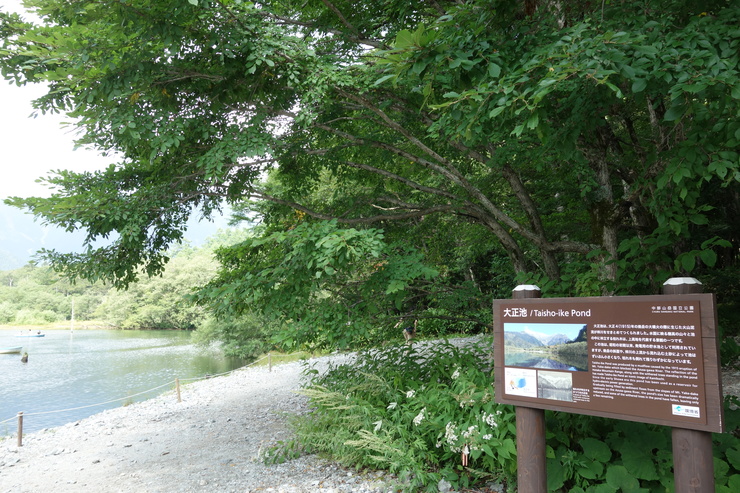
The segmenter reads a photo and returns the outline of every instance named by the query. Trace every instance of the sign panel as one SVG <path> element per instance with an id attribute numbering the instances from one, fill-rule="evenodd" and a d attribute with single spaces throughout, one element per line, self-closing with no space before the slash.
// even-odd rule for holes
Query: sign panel
<path id="1" fill-rule="evenodd" d="M 496 401 L 504 403 L 718 432 L 722 430 L 722 399 L 719 372 L 714 297 L 710 294 L 687 295 L 499 300 L 494 301 L 494 336 Z"/>

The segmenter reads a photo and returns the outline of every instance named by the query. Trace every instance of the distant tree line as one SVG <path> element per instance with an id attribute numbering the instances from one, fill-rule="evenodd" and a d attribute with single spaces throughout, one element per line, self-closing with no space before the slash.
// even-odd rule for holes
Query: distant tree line
<path id="1" fill-rule="evenodd" d="M 215 271 L 215 262 L 212 258 L 212 249 L 185 247 L 174 254 L 167 270 L 160 276 L 142 279 L 139 283 L 132 284 L 128 291 L 120 291 L 105 283 L 80 280 L 73 283 L 52 270 L 50 266 L 29 264 L 21 268 L 0 272 L 0 324 L 15 325 L 35 325 L 71 322 L 72 316 L 78 322 L 94 322 L 102 326 L 124 329 L 194 329 L 200 324 L 204 316 L 203 310 L 194 307 L 185 301 L 184 296 L 200 283 L 206 282 Z"/>

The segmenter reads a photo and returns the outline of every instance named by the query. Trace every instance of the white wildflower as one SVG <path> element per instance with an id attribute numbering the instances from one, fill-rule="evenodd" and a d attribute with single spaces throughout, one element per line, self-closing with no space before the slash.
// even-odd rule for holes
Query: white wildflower
<path id="1" fill-rule="evenodd" d="M 469 405 L 474 405 L 475 403 L 475 399 L 471 398 L 467 399 L 463 399 L 459 404 L 461 409 Z"/>
<path id="2" fill-rule="evenodd" d="M 397 405 L 397 402 L 392 402 L 387 406 L 387 410 L 395 409 Z"/>
<path id="3" fill-rule="evenodd" d="M 492 414 L 488 414 L 484 412 L 482 417 L 484 422 L 485 422 L 490 426 L 494 427 L 498 427 L 498 424 L 496 420 L 496 415 Z M 497 415 L 500 414 L 500 410 L 497 414 Z"/>
<path id="4" fill-rule="evenodd" d="M 413 420 L 414 425 L 417 426 L 423 421 L 426 408 L 423 408 L 420 412 Z"/>
<path id="5" fill-rule="evenodd" d="M 492 434 L 485 434 L 487 435 L 483 435 L 482 438 L 484 440 L 490 440 L 494 437 L 493 436 Z"/>
<path id="6" fill-rule="evenodd" d="M 406 397 L 410 399 L 410 398 L 414 397 L 416 392 L 413 389 L 406 392 Z"/>
<path id="7" fill-rule="evenodd" d="M 467 430 L 462 433 L 463 438 L 469 438 L 474 435 L 477 430 L 477 425 L 472 425 L 474 426 L 470 426 Z"/>
<path id="8" fill-rule="evenodd" d="M 382 420 L 380 420 L 373 423 L 375 425 L 374 432 L 378 432 L 381 428 L 382 424 Z"/>
<path id="9" fill-rule="evenodd" d="M 455 379 L 459 378 L 460 374 L 459 368 L 457 368 L 454 372 L 451 377 L 453 380 L 457 380 Z"/>
<path id="10" fill-rule="evenodd" d="M 457 441 L 458 437 L 455 433 L 456 426 L 454 422 L 448 422 L 445 429 L 445 439 L 450 445 L 454 445 Z"/>

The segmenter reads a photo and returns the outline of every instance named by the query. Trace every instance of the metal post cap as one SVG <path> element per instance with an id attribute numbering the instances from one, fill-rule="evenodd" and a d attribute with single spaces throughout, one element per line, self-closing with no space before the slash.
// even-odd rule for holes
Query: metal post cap
<path id="1" fill-rule="evenodd" d="M 524 284 L 516 286 L 513 290 L 514 291 L 540 291 L 539 287 L 535 285 L 525 284 Z"/>
<path id="2" fill-rule="evenodd" d="M 666 286 L 676 285 L 695 284 L 701 285 L 702 283 L 695 278 L 691 277 L 673 277 L 665 281 L 663 285 Z"/>

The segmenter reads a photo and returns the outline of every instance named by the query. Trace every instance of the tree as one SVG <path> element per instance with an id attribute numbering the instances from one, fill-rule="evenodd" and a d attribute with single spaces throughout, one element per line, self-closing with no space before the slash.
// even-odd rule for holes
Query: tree
<path id="1" fill-rule="evenodd" d="M 507 256 L 515 272 L 571 295 L 651 291 L 673 272 L 735 263 L 739 238 L 736 217 L 740 174 L 739 10 L 728 1 L 590 2 L 509 2 L 489 0 L 408 2 L 397 0 L 361 5 L 340 0 L 270 2 L 141 0 L 97 1 L 33 0 L 43 24 L 37 27 L 3 15 L 2 75 L 19 84 L 46 80 L 50 92 L 36 102 L 40 111 L 67 111 L 83 132 L 79 142 L 124 158 L 100 173 L 61 172 L 46 181 L 57 190 L 50 198 L 11 199 L 52 224 L 88 231 L 88 241 L 117 234 L 114 245 L 78 255 L 44 251 L 51 264 L 73 276 L 108 279 L 122 287 L 136 279 L 141 264 L 149 275 L 159 273 L 167 260 L 163 247 L 181 240 L 185 219 L 198 207 L 206 216 L 218 210 L 222 201 L 262 200 L 358 231 L 374 227 L 389 228 L 443 214 L 449 221 L 440 238 L 459 234 L 450 224 L 464 222 L 478 229 Z M 328 179 L 337 183 L 330 200 L 310 200 Z M 278 186 L 266 186 L 262 179 L 269 170 L 279 175 Z"/>

